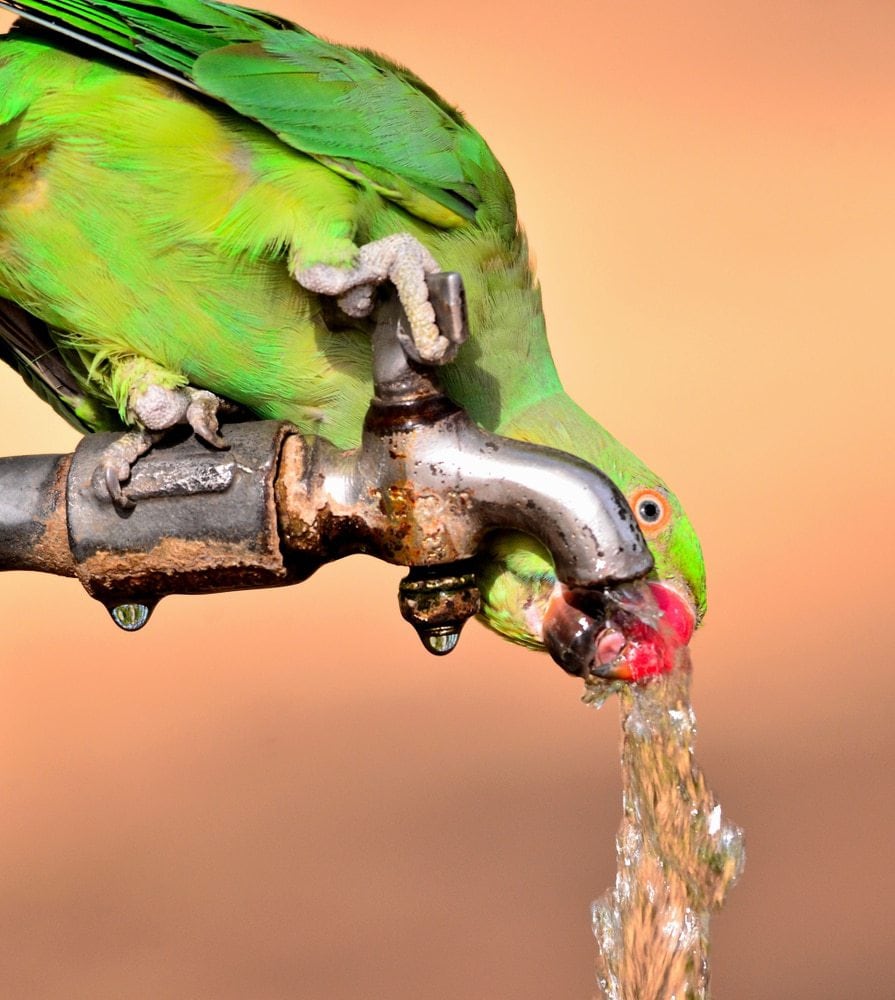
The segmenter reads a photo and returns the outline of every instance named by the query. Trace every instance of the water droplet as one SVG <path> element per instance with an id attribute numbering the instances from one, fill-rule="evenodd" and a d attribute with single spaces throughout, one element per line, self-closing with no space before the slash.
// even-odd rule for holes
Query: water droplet
<path id="1" fill-rule="evenodd" d="M 151 608 L 144 604 L 136 603 L 129 603 L 116 606 L 110 609 L 111 616 L 116 625 L 126 631 L 132 632 L 140 630 L 149 620 L 151 613 Z"/>
<path id="2" fill-rule="evenodd" d="M 427 632 L 421 633 L 421 638 L 426 649 L 435 655 L 445 655 L 449 653 L 457 646 L 460 634 L 459 630 L 441 630 L 439 631 Z"/>
<path id="3" fill-rule="evenodd" d="M 616 689 L 614 683 L 605 681 L 599 677 L 593 676 L 587 678 L 582 696 L 582 703 L 598 709 L 602 708 L 610 696 Z"/>

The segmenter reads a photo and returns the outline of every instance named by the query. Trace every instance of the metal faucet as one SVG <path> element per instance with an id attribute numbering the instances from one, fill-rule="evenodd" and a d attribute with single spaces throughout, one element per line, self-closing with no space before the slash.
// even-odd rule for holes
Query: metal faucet
<path id="1" fill-rule="evenodd" d="M 0 569 L 33 569 L 78 577 L 90 594 L 105 603 L 117 624 L 131 631 L 143 626 L 160 597 L 174 593 L 202 593 L 301 582 L 327 561 L 362 552 L 411 569 L 398 588 L 400 608 L 432 653 L 443 654 L 455 648 L 463 623 L 481 610 L 474 559 L 490 531 L 519 530 L 537 537 L 552 554 L 558 579 L 571 589 L 594 590 L 642 577 L 652 569 L 652 558 L 624 497 L 602 472 L 570 454 L 505 438 L 482 430 L 441 389 L 435 372 L 416 358 L 405 314 L 390 288 L 380 303 L 373 340 L 374 390 L 359 449 L 342 452 L 320 436 L 301 435 L 287 422 L 260 421 L 226 426 L 229 451 L 215 451 L 191 435 L 164 441 L 136 463 L 126 491 L 136 507 L 127 512 L 98 499 L 91 486 L 92 473 L 111 435 L 88 435 L 72 455 L 0 458 Z M 452 360 L 468 335 L 461 276 L 442 272 L 427 279 L 438 326 L 453 344 L 444 361 Z"/>

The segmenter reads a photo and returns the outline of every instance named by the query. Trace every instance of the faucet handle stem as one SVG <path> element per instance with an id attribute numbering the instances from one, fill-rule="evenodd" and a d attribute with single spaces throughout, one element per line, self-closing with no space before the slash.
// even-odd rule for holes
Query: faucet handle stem
<path id="1" fill-rule="evenodd" d="M 440 366 L 454 360 L 460 348 L 469 337 L 467 305 L 464 285 L 460 274 L 456 272 L 438 272 L 427 275 L 427 284 L 431 303 L 435 312 L 436 324 L 441 334 L 450 342 L 450 346 L 439 362 Z"/>
<path id="2" fill-rule="evenodd" d="M 373 340 L 373 370 L 376 396 L 381 399 L 418 393 L 421 385 L 425 384 L 438 393 L 433 364 L 422 360 L 413 341 L 408 320 L 394 287 L 386 286 L 381 290 Z M 438 272 L 425 276 L 438 330 L 449 342 L 448 348 L 436 365 L 443 365 L 453 361 L 468 337 L 467 306 L 462 278 L 457 272 Z"/>

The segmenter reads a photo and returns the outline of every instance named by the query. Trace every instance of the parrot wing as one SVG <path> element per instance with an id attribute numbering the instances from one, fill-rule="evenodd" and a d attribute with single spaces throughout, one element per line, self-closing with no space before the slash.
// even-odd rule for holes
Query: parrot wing
<path id="1" fill-rule="evenodd" d="M 273 15 L 206 0 L 0 0 L 0 5 L 53 32 L 67 36 L 207 95 L 269 129 L 288 145 L 358 183 L 368 185 L 418 217 L 449 229 L 476 219 L 484 194 L 503 173 L 484 141 L 459 114 L 413 74 L 373 53 L 335 45 Z M 508 183 L 499 183 L 504 204 L 513 204 Z"/>

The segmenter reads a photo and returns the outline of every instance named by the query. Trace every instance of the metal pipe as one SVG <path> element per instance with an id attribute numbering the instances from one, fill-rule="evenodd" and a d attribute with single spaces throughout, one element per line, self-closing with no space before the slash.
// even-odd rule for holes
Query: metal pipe
<path id="1" fill-rule="evenodd" d="M 71 455 L 39 455 L 2 458 L 0 462 L 0 570 L 34 570 L 69 576 L 75 576 L 75 562 L 68 543 L 65 515 L 66 509 L 67 477 Z"/>

